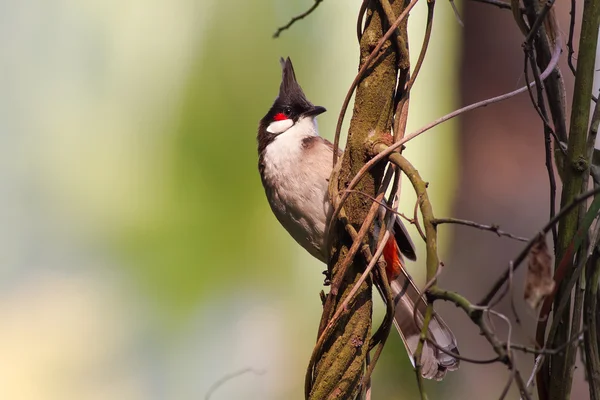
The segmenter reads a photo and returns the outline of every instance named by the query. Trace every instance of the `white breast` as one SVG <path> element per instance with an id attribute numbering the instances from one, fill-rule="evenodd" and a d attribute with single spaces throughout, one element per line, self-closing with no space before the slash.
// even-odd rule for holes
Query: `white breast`
<path id="1" fill-rule="evenodd" d="M 264 156 L 264 184 L 268 199 L 275 216 L 296 241 L 314 256 L 322 261 L 327 263 L 327 257 L 324 238 L 325 226 L 328 216 L 331 212 L 327 194 L 328 186 L 328 179 L 331 173 L 332 150 L 320 139 L 308 146 L 303 145 L 305 139 L 317 135 L 317 128 L 313 118 L 302 118 L 292 127 L 276 137 L 274 141 L 267 146 Z"/>

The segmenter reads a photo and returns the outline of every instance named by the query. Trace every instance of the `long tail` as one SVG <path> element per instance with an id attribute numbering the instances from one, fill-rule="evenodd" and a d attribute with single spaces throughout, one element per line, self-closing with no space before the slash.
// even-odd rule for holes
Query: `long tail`
<path id="1" fill-rule="evenodd" d="M 394 238 L 390 238 L 387 244 L 383 254 L 388 266 L 387 273 L 390 283 L 395 304 L 395 310 L 394 323 L 402 338 L 411 361 L 414 366 L 414 354 L 418 345 L 421 327 L 423 323 L 427 304 L 426 300 L 411 278 L 406 272 Z M 459 365 L 459 360 L 439 350 L 429 343 L 425 342 L 421 358 L 421 373 L 424 378 L 440 380 L 444 378 L 446 372 L 458 369 Z M 428 337 L 435 341 L 438 346 L 455 354 L 459 354 L 455 337 L 448 326 L 435 312 L 429 324 Z"/>

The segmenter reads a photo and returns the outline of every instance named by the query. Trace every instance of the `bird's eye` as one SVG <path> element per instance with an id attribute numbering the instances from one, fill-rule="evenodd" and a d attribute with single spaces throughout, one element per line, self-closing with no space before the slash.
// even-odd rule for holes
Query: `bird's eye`
<path id="1" fill-rule="evenodd" d="M 288 116 L 290 116 L 292 112 L 292 108 L 288 106 L 284 108 L 284 113 Z"/>

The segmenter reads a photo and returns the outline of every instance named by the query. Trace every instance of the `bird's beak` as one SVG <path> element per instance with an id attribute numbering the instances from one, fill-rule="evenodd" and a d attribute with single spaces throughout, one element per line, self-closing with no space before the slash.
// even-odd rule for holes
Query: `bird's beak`
<path id="1" fill-rule="evenodd" d="M 307 111 L 302 115 L 306 116 L 310 116 L 314 117 L 327 111 L 326 110 L 324 107 L 318 106 L 313 106 L 312 108 Z"/>

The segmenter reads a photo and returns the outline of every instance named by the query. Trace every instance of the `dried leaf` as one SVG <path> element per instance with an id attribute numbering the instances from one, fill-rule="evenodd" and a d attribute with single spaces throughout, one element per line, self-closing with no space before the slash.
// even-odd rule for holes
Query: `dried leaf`
<path id="1" fill-rule="evenodd" d="M 544 235 L 539 235 L 532 247 L 529 253 L 528 268 L 524 298 L 533 309 L 536 309 L 544 298 L 552 293 L 554 289 L 555 283 L 553 279 L 551 265 L 552 257 L 549 252 Z"/>

